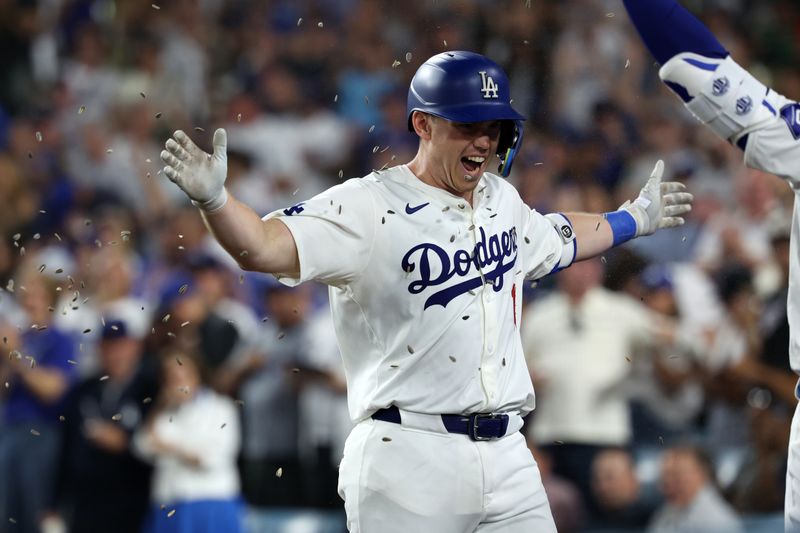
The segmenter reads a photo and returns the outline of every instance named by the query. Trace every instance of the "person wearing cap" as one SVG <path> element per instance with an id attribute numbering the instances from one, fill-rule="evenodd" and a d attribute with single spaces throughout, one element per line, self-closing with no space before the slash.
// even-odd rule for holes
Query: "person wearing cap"
<path id="1" fill-rule="evenodd" d="M 60 515 L 72 532 L 100 533 L 112 530 L 120 532 L 139 533 L 147 507 L 150 479 L 150 467 L 133 456 L 130 447 L 131 436 L 146 416 L 156 392 L 156 381 L 143 362 L 143 339 L 147 331 L 147 323 L 135 309 L 128 308 L 124 313 L 119 307 L 105 317 L 99 343 L 99 367 L 95 373 L 76 386 L 69 394 L 63 416 L 64 437 L 61 451 L 60 472 L 54 514 Z"/>
<path id="2" fill-rule="evenodd" d="M 685 313 L 685 305 L 678 301 L 676 285 L 685 284 L 687 265 L 654 263 L 646 267 L 639 277 L 644 305 L 652 311 L 673 320 L 682 338 L 688 340 L 680 346 L 658 347 L 642 352 L 632 363 L 632 373 L 626 385 L 631 398 L 631 413 L 634 431 L 634 442 L 639 445 L 651 445 L 656 442 L 685 438 L 698 431 L 698 418 L 703 407 L 704 397 L 699 378 L 695 374 L 694 341 L 700 334 L 695 324 L 688 323 Z"/>
<path id="3" fill-rule="evenodd" d="M 209 253 L 195 252 L 188 258 L 188 266 L 192 276 L 190 283 L 202 301 L 206 311 L 204 318 L 197 324 L 198 348 L 206 364 L 213 370 L 220 368 L 229 358 L 236 357 L 239 352 L 252 350 L 257 341 L 258 323 L 256 316 L 250 308 L 233 297 L 233 290 L 235 275 L 229 265 Z"/>
<path id="4" fill-rule="evenodd" d="M 212 234 L 243 269 L 275 274 L 287 286 L 313 280 L 328 284 L 335 326 L 347 376 L 349 410 L 355 426 L 346 443 L 339 478 L 339 493 L 343 498 L 351 531 L 554 531 L 553 521 L 536 464 L 519 431 L 524 416 L 534 409 L 534 393 L 525 364 L 519 332 L 522 286 L 631 239 L 681 224 L 693 198 L 680 183 L 662 183 L 663 164 L 659 162 L 638 198 L 606 214 L 555 213 L 545 216 L 525 205 L 512 185 L 501 178 L 508 176 L 523 140 L 524 118 L 511 104 L 509 80 L 497 62 L 471 51 L 450 51 L 432 56 L 420 66 L 407 91 L 407 125 L 419 139 L 416 155 L 409 162 L 346 181 L 310 199 L 262 217 L 226 190 L 227 133 L 219 128 L 213 135 L 214 154 L 203 153 L 184 131 L 176 131 L 161 154 L 165 176 L 177 184 L 197 206 Z"/>

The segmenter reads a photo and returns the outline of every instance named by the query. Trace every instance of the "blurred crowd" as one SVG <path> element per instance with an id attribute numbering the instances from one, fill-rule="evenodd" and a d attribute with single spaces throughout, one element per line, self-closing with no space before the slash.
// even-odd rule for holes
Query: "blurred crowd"
<path id="1" fill-rule="evenodd" d="M 638 192 L 656 159 L 665 159 L 667 179 L 685 181 L 697 202 L 685 226 L 642 239 L 528 287 L 521 331 L 538 402 L 524 429 L 541 469 L 559 531 L 644 530 L 671 531 L 703 525 L 726 531 L 755 530 L 756 519 L 781 513 L 788 436 L 796 376 L 789 369 L 786 309 L 789 225 L 793 194 L 782 181 L 743 167 L 740 153 L 701 128 L 660 83 L 618 0 L 541 0 L 392 2 L 388 0 L 157 0 L 153 3 L 104 0 L 0 0 L 0 192 L 6 203 L 0 215 L 0 531 L 168 531 L 205 522 L 219 531 L 260 530 L 247 512 L 288 508 L 342 511 L 336 487 L 337 463 L 350 426 L 343 371 L 323 286 L 284 287 L 270 277 L 242 272 L 208 235 L 195 209 L 160 172 L 159 151 L 169 134 L 180 127 L 208 150 L 214 127 L 228 128 L 228 189 L 262 214 L 291 206 L 340 181 L 410 160 L 418 142 L 407 130 L 405 99 L 409 80 L 420 63 L 441 50 L 466 49 L 482 52 L 503 65 L 511 77 L 514 105 L 528 117 L 523 148 L 510 178 L 530 206 L 540 211 L 611 211 Z M 686 0 L 741 63 L 782 94 L 800 99 L 800 7 L 792 0 Z"/>

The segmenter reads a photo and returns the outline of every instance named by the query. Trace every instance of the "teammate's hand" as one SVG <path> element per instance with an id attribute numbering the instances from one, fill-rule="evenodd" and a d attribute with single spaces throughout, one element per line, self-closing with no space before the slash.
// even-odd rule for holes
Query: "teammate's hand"
<path id="1" fill-rule="evenodd" d="M 641 190 L 639 195 L 632 203 L 628 201 L 619 208 L 629 212 L 635 220 L 637 228 L 636 236 L 649 235 L 662 228 L 669 228 L 681 225 L 685 222 L 682 216 L 690 211 L 693 200 L 693 195 L 687 192 L 685 184 L 678 182 L 661 182 L 664 166 L 660 159 L 656 164 L 647 183 Z"/>
<path id="2" fill-rule="evenodd" d="M 165 149 L 160 154 L 162 161 L 168 166 L 164 166 L 164 174 L 184 191 L 196 206 L 207 211 L 213 211 L 222 207 L 227 200 L 227 193 L 224 187 L 227 171 L 227 155 L 226 151 L 227 137 L 225 130 L 220 128 L 215 131 L 213 137 L 213 154 L 209 154 L 200 149 L 182 130 L 176 130 L 171 139 L 166 140 Z"/>

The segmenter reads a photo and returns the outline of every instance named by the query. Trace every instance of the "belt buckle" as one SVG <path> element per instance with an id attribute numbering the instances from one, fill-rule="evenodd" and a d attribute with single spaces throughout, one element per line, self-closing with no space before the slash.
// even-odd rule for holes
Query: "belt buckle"
<path id="1" fill-rule="evenodd" d="M 489 436 L 487 437 L 478 435 L 478 431 L 479 421 L 483 419 L 496 419 L 503 415 L 491 414 L 483 414 L 478 413 L 469 415 L 468 426 L 468 435 L 472 441 L 488 441 L 497 439 L 499 437 L 493 436 Z"/>

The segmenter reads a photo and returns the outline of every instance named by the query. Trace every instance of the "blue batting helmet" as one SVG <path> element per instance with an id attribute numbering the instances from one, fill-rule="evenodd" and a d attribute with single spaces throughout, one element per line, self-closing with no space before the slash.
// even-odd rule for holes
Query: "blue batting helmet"
<path id="1" fill-rule="evenodd" d="M 425 112 L 454 122 L 469 123 L 491 120 L 505 121 L 500 136 L 497 154 L 501 161 L 498 171 L 504 177 L 508 176 L 513 160 L 522 144 L 524 117 L 511 107 L 509 80 L 502 68 L 493 61 L 479 54 L 466 51 L 452 51 L 438 54 L 432 57 L 419 67 L 410 84 L 407 101 L 408 128 L 413 131 L 411 116 L 414 111 Z"/>

